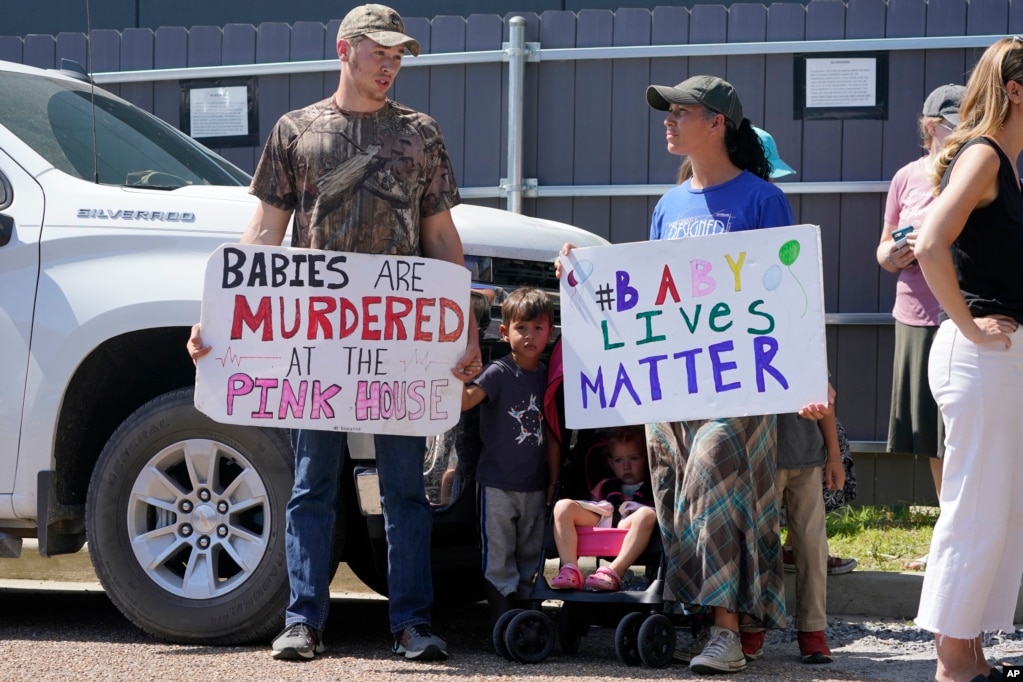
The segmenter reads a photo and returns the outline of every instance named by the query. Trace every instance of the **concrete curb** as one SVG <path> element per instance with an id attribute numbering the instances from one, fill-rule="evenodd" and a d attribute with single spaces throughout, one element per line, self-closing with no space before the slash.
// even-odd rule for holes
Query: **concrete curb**
<path id="1" fill-rule="evenodd" d="M 858 569 L 846 574 L 828 576 L 827 614 L 829 618 L 840 615 L 913 620 L 917 613 L 924 576 L 923 572 L 898 572 L 862 571 Z M 794 613 L 795 573 L 786 573 L 785 577 L 787 608 L 789 615 Z M 1016 604 L 1014 623 L 1023 623 L 1023 588 L 1021 588 Z"/>

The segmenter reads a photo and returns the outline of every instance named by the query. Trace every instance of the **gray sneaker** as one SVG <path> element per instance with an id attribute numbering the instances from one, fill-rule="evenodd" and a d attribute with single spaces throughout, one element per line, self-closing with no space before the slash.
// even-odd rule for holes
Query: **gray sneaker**
<path id="1" fill-rule="evenodd" d="M 692 637 L 682 634 L 686 631 L 682 629 L 677 630 L 677 634 L 676 647 L 673 656 L 674 660 L 687 664 L 691 662 L 693 658 L 701 654 L 703 650 L 710 638 L 710 628 L 702 628 Z"/>
<path id="2" fill-rule="evenodd" d="M 304 623 L 295 623 L 288 626 L 272 641 L 272 658 L 280 660 L 309 660 L 318 654 L 322 654 L 325 650 L 320 634 L 314 629 Z"/>
<path id="3" fill-rule="evenodd" d="M 740 671 L 746 667 L 746 659 L 742 650 L 738 634 L 726 628 L 710 626 L 711 636 L 703 650 L 698 656 L 693 657 L 690 663 L 690 669 L 698 673 L 728 673 Z"/>
<path id="4" fill-rule="evenodd" d="M 407 659 L 425 661 L 446 659 L 448 655 L 446 643 L 444 639 L 433 633 L 432 629 L 427 623 L 406 627 L 403 631 L 394 634 L 394 640 L 392 648 L 392 653 L 403 656 Z"/>

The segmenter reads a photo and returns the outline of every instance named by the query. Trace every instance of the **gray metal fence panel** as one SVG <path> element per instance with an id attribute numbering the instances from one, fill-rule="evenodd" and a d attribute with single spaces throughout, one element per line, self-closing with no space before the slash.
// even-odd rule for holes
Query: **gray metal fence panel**
<path id="1" fill-rule="evenodd" d="M 154 62 L 155 33 L 148 29 L 127 29 L 121 35 L 120 68 L 124 70 L 145 70 L 153 68 Z M 120 86 L 120 95 L 132 103 L 149 111 L 153 111 L 153 85 L 149 83 L 127 83 Z"/>
<path id="2" fill-rule="evenodd" d="M 413 108 L 425 111 L 429 111 L 431 89 L 430 84 L 430 74 L 428 70 L 416 69 L 408 69 L 403 71 L 400 77 L 396 80 L 392 96 L 395 100 Z M 407 30 L 420 41 L 422 49 L 432 49 L 432 34 L 429 28 L 429 23 L 410 20 L 407 25 Z M 338 72 L 334 72 L 334 79 L 330 89 L 331 93 L 337 88 Z"/>
<path id="3" fill-rule="evenodd" d="M 610 81 L 613 67 L 608 59 L 576 63 L 576 85 L 574 92 L 576 111 L 574 141 L 574 184 L 601 184 L 610 182 L 610 159 L 607 152 L 612 134 Z M 579 12 L 576 33 L 576 47 L 608 47 L 613 41 L 613 13 L 605 10 L 585 10 Z M 611 238 L 610 211 L 611 198 L 578 198 L 574 200 L 573 222 L 607 238 Z"/>
<path id="4" fill-rule="evenodd" d="M 705 55 L 529 62 L 525 71 L 523 174 L 544 186 L 673 184 L 680 161 L 665 150 L 663 114 L 645 106 L 644 90 L 649 83 L 672 85 L 700 72 L 722 75 L 738 87 L 747 117 L 773 133 L 783 158 L 796 168 L 795 182 L 882 181 L 920 153 L 917 119 L 924 96 L 937 84 L 964 81 L 983 48 L 889 50 L 888 117 L 883 120 L 797 120 L 793 117 L 794 71 L 792 54 Z M 1000 34 L 1023 31 L 1023 2 L 980 0 L 812 0 L 806 5 L 794 3 L 671 6 L 643 9 L 559 11 L 525 14 L 527 39 L 544 48 L 714 44 Z M 96 30 L 89 46 L 84 33 L 0 38 L 0 58 L 50 68 L 67 56 L 100 73 L 223 64 L 254 64 L 336 59 L 337 18 L 295 23 L 230 24 L 220 27 Z M 445 134 L 459 185 L 468 188 L 496 187 L 506 175 L 508 68 L 500 62 L 420 66 L 410 56 L 392 93 L 394 99 L 435 116 Z M 884 193 L 788 194 L 797 222 L 821 224 L 825 309 L 830 313 L 887 313 L 893 304 L 895 277 L 877 268 L 874 253 L 883 220 Z M 883 441 L 886 437 L 893 341 L 890 324 L 829 325 L 829 362 L 839 394 L 840 417 L 855 441 Z M 656 195 L 524 198 L 525 212 L 575 224 L 619 243 L 645 239 Z M 338 72 L 332 68 L 318 72 L 257 76 L 259 145 L 219 150 L 242 168 L 251 172 L 272 126 L 283 113 L 329 96 L 337 86 Z M 500 52 L 512 13 L 406 19 L 406 28 L 428 54 Z M 180 125 L 180 81 L 116 83 L 109 88 L 174 125 Z M 908 465 L 914 495 L 931 495 L 925 461 Z M 888 456 L 863 454 L 863 468 L 877 473 L 890 464 Z M 888 499 L 905 493 L 883 487 L 861 495 L 861 501 Z M 474 202 L 503 207 L 504 199 L 484 198 Z"/>
<path id="5" fill-rule="evenodd" d="M 108 30 L 97 30 L 92 33 L 90 46 L 81 35 L 83 48 L 87 49 L 91 48 L 87 61 L 80 63 L 88 69 L 95 71 L 116 71 L 121 69 L 121 35 L 118 31 Z M 120 88 L 112 88 L 115 93 Z"/>
<path id="6" fill-rule="evenodd" d="M 289 77 L 282 75 L 259 77 L 259 108 L 258 115 L 261 141 L 265 141 L 277 120 L 288 111 L 312 102 L 297 103 L 293 106 L 289 99 Z M 290 27 L 286 24 L 273 22 L 257 26 L 255 63 L 271 63 L 289 60 L 291 36 Z"/>
<path id="7" fill-rule="evenodd" d="M 448 150 L 457 178 L 462 178 L 465 165 L 465 122 L 466 100 L 465 66 L 451 65 L 429 69 L 429 110 L 434 118 L 443 122 L 442 131 L 445 135 Z M 447 16 L 434 19 L 431 35 L 431 49 L 440 52 L 460 52 L 465 50 L 466 40 L 466 23 L 463 17 Z M 415 74 L 416 70 L 409 69 L 399 77 L 399 82 L 411 74 Z"/>
<path id="8" fill-rule="evenodd" d="M 180 27 L 165 27 L 157 30 L 155 38 L 154 69 L 171 68 L 188 66 L 188 31 Z M 172 125 L 180 128 L 180 85 L 175 82 L 159 82 L 154 85 L 154 98 L 153 113 Z"/>
<path id="9" fill-rule="evenodd" d="M 54 53 L 54 66 L 60 67 L 61 59 L 69 59 L 83 66 L 89 64 L 88 45 L 85 34 L 79 33 L 61 33 L 57 35 Z"/>
<path id="10" fill-rule="evenodd" d="M 230 24 L 224 27 L 222 40 L 223 50 L 222 64 L 250 64 L 255 62 L 256 50 L 256 30 L 254 26 L 238 24 Z M 240 167 L 250 169 L 255 167 L 257 147 L 245 147 L 243 148 L 224 148 L 219 150 L 223 156 Z M 260 98 L 257 94 L 257 107 Z"/>
<path id="11" fill-rule="evenodd" d="M 0 59 L 18 63 L 28 63 L 24 60 L 23 53 L 24 42 L 20 37 L 14 36 L 0 36 Z"/>
<path id="12" fill-rule="evenodd" d="M 674 183 L 680 160 L 665 152 L 665 128 L 663 124 L 665 114 L 645 106 L 645 88 L 644 93 L 636 106 L 647 114 L 648 143 L 645 150 L 636 150 L 637 154 L 646 155 L 648 162 L 648 183 Z M 657 45 L 684 44 L 690 42 L 690 11 L 683 7 L 659 7 L 652 12 L 651 44 Z M 683 57 L 651 58 L 649 84 L 674 85 L 688 77 L 688 59 Z"/>
<path id="13" fill-rule="evenodd" d="M 467 148 L 470 140 L 472 146 L 464 161 L 464 173 L 459 183 L 468 186 L 496 186 L 504 174 L 506 151 L 505 147 L 506 131 L 507 73 L 501 64 L 475 64 L 466 66 L 466 102 L 464 131 Z M 499 49 L 504 38 L 503 23 L 500 17 L 493 15 L 472 15 L 467 19 L 466 38 L 466 50 L 471 51 Z"/>
<path id="14" fill-rule="evenodd" d="M 573 159 L 575 121 L 578 115 L 575 87 L 576 66 L 570 62 L 549 62 L 537 65 L 536 102 L 559 102 L 560 106 L 552 113 L 541 116 L 538 104 L 533 106 L 536 110 L 536 178 L 540 184 L 555 185 L 570 185 L 573 181 L 574 168 Z M 537 37 L 541 45 L 556 48 L 572 48 L 576 46 L 575 37 L 576 17 L 573 12 L 545 12 L 540 16 Z M 555 220 L 572 223 L 574 198 L 549 198 L 523 204 L 539 214 Z"/>
<path id="15" fill-rule="evenodd" d="M 298 22 L 291 27 L 291 61 L 309 61 L 326 59 L 335 55 L 324 53 L 325 30 L 323 24 L 316 22 Z M 314 73 L 292 74 L 289 84 L 289 94 L 290 108 L 294 109 L 326 98 L 323 75 Z"/>
<path id="16" fill-rule="evenodd" d="M 23 51 L 23 63 L 42 68 L 53 68 L 55 65 L 55 37 L 48 35 L 29 35 L 25 37 Z"/>

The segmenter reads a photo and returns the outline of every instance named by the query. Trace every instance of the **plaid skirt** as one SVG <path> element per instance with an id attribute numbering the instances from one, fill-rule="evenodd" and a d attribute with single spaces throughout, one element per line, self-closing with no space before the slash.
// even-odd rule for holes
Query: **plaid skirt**
<path id="1" fill-rule="evenodd" d="M 652 424 L 646 425 L 651 478 L 666 560 L 666 581 L 664 595 L 667 612 L 691 612 L 693 607 L 720 607 L 754 616 L 769 628 L 786 628 L 779 520 L 775 488 L 776 452 L 776 418 L 772 415 L 763 416 Z"/>

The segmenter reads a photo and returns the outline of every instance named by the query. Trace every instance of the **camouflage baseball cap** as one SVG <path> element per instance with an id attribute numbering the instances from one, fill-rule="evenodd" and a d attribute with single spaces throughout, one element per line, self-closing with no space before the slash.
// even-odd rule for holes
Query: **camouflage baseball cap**
<path id="1" fill-rule="evenodd" d="M 743 113 L 740 101 L 732 85 L 726 81 L 716 77 L 707 75 L 699 75 L 690 78 L 673 87 L 656 85 L 650 85 L 645 93 L 648 105 L 657 110 L 668 111 L 672 104 L 703 106 L 715 112 L 723 114 L 737 129 L 743 120 Z"/>
<path id="2" fill-rule="evenodd" d="M 404 22 L 396 11 L 386 6 L 378 4 L 366 4 L 354 8 L 346 15 L 341 24 L 337 36 L 338 40 L 347 39 L 359 36 L 364 36 L 383 46 L 392 47 L 404 44 L 413 56 L 420 55 L 420 44 L 414 39 L 405 34 Z"/>

